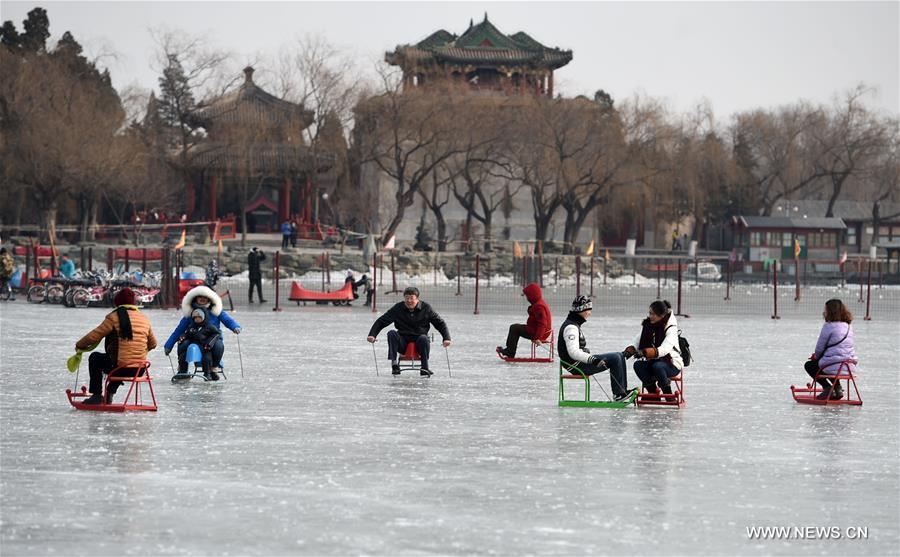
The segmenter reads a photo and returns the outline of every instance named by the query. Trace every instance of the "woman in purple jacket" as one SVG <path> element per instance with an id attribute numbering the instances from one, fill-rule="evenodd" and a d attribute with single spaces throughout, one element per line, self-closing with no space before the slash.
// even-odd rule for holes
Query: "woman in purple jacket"
<path id="1" fill-rule="evenodd" d="M 823 375 L 833 375 L 837 374 L 842 362 L 848 361 L 851 372 L 855 372 L 857 360 L 854 348 L 854 338 L 851 326 L 852 314 L 840 299 L 831 299 L 826 302 L 823 314 L 825 322 L 821 329 L 812 359 L 816 362 L 816 366 L 808 366 L 807 371 L 812 377 L 816 377 L 816 368 L 821 371 Z M 816 397 L 822 399 L 827 398 L 832 386 L 831 381 L 835 383 L 831 398 L 835 400 L 843 398 L 843 392 L 840 382 L 819 376 L 818 383 L 826 390 Z"/>

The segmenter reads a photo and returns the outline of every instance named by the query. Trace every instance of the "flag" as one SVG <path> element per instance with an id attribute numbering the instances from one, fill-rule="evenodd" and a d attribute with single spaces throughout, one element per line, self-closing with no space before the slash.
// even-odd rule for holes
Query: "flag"
<path id="1" fill-rule="evenodd" d="M 801 252 L 801 247 L 799 243 L 799 239 L 795 238 L 794 247 L 794 255 L 795 259 L 798 259 Z"/>
<path id="2" fill-rule="evenodd" d="M 594 245 L 595 243 L 593 239 L 592 239 L 589 246 L 584 254 L 589 256 L 593 255 L 594 251 Z"/>
<path id="3" fill-rule="evenodd" d="M 391 250 L 395 249 L 395 235 L 392 235 L 388 241 L 384 246 L 385 251 L 386 250 Z"/>
<path id="4" fill-rule="evenodd" d="M 533 257 L 535 253 L 535 244 L 531 243 L 533 244 L 529 244 L 528 249 L 528 255 L 529 257 Z"/>
<path id="5" fill-rule="evenodd" d="M 523 253 L 520 245 L 518 241 L 514 241 L 514 257 L 519 258 L 523 257 Z"/>
<path id="6" fill-rule="evenodd" d="M 607 247 L 605 250 L 604 260 L 608 262 L 611 261 L 611 258 Z"/>
<path id="7" fill-rule="evenodd" d="M 842 265 L 846 262 L 848 258 L 848 254 L 846 250 L 842 253 L 842 254 L 839 261 L 839 264 Z"/>
<path id="8" fill-rule="evenodd" d="M 181 237 L 179 241 L 175 246 L 175 249 L 183 249 L 186 243 L 186 229 L 182 229 Z"/>

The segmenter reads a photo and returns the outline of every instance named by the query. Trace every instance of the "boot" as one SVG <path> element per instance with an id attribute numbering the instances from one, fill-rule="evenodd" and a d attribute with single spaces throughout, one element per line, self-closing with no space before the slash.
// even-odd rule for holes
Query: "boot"
<path id="1" fill-rule="evenodd" d="M 836 381 L 834 390 L 831 396 L 831 400 L 838 400 L 842 399 L 844 395 L 842 387 L 839 381 Z"/>
<path id="2" fill-rule="evenodd" d="M 81 404 L 93 405 L 97 405 L 102 403 L 102 398 L 100 394 L 93 394 L 89 397 L 83 400 Z"/>
<path id="3" fill-rule="evenodd" d="M 647 393 L 652 395 L 656 395 L 660 392 L 655 383 L 644 383 L 643 386 Z"/>
<path id="4" fill-rule="evenodd" d="M 671 395 L 672 393 L 671 384 L 670 382 L 660 386 L 663 394 L 666 395 Z"/>

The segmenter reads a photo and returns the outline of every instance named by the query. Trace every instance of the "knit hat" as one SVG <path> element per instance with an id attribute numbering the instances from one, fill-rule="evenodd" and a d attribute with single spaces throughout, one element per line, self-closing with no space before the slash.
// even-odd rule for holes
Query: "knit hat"
<path id="1" fill-rule="evenodd" d="M 571 312 L 575 313 L 579 313 L 587 310 L 592 309 L 592 303 L 591 299 L 586 296 L 581 295 L 575 298 L 572 303 Z"/>
<path id="2" fill-rule="evenodd" d="M 136 296 L 134 291 L 127 287 L 120 290 L 115 296 L 113 302 L 114 306 L 129 305 L 134 305 L 136 301 Z"/>
<path id="3" fill-rule="evenodd" d="M 199 308 L 195 308 L 191 313 L 191 319 L 192 319 L 198 316 L 203 320 L 207 319 L 206 318 L 206 313 L 203 309 Z"/>

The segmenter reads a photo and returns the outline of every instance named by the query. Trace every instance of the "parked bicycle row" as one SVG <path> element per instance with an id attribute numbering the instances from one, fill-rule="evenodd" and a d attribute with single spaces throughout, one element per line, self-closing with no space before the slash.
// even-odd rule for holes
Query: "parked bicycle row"
<path id="1" fill-rule="evenodd" d="M 144 273 L 137 272 L 133 273 L 111 274 L 103 270 L 97 271 L 80 271 L 71 278 L 57 277 L 36 278 L 29 281 L 26 293 L 27 301 L 31 303 L 41 303 L 60 304 L 69 307 L 111 307 L 116 294 L 124 288 L 131 288 L 136 294 L 137 305 L 148 305 L 158 302 L 160 272 Z"/>

